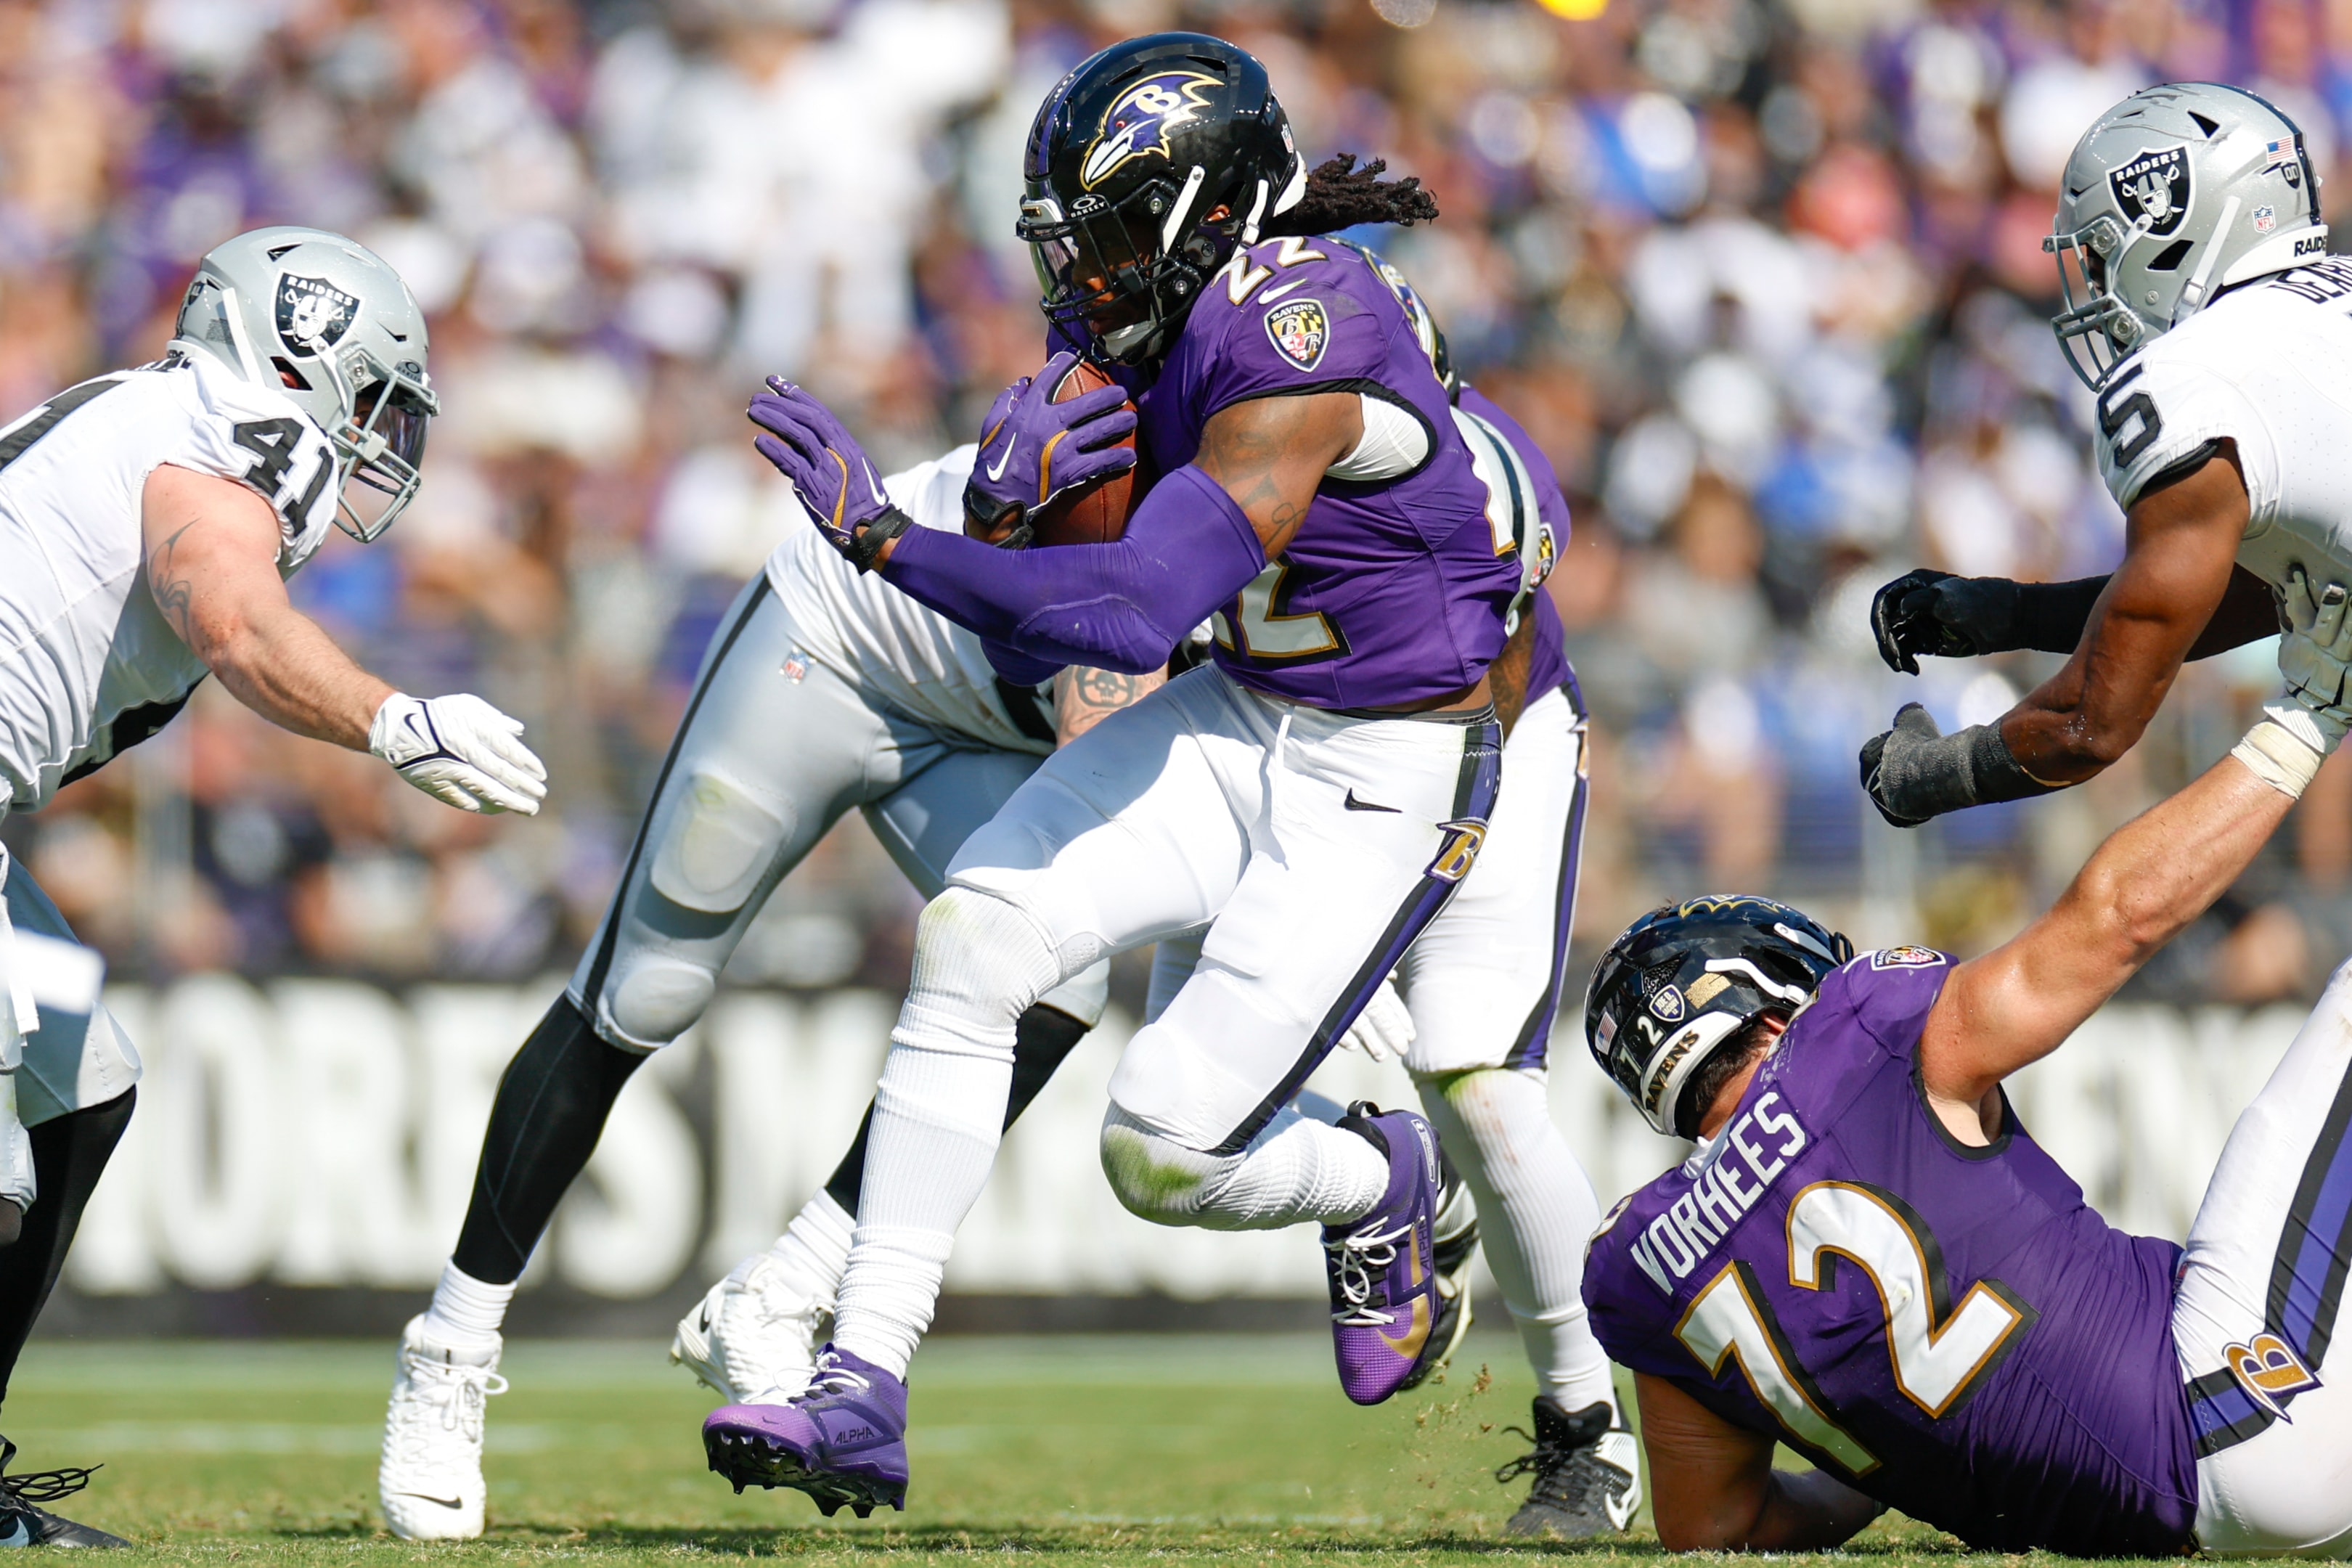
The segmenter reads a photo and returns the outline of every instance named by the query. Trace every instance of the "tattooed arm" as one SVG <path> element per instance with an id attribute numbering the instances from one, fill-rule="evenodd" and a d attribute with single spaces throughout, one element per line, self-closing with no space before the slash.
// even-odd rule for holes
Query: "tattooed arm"
<path id="1" fill-rule="evenodd" d="M 1055 687 L 1056 744 L 1066 744 L 1115 712 L 1136 702 L 1168 680 L 1165 669 L 1136 676 L 1100 669 L 1071 667 L 1057 672 Z"/>
<path id="2" fill-rule="evenodd" d="M 1299 529 L 1327 468 L 1359 445 L 1363 428 L 1360 399 L 1357 394 L 1334 392 L 1255 398 L 1227 406 L 1208 418 L 1193 464 L 1223 488 L 1251 521 L 1268 561 L 1281 554 Z"/>
<path id="3" fill-rule="evenodd" d="M 1527 706 L 1527 687 L 1531 667 L 1536 616 L 1531 611 L 1522 615 L 1519 626 L 1486 671 L 1496 714 L 1507 739 Z"/>
<path id="4" fill-rule="evenodd" d="M 244 704 L 289 731 L 362 751 L 368 750 L 371 721 L 394 688 L 357 666 L 317 625 L 292 606 L 276 564 L 280 541 L 279 522 L 268 503 L 241 484 L 169 465 L 155 468 L 144 485 L 142 515 L 148 585 L 163 616 L 181 638 Z"/>

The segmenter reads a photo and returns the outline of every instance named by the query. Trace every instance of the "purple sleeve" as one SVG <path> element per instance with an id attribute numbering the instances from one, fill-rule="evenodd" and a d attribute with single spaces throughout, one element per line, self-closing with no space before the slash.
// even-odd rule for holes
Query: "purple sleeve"
<path id="1" fill-rule="evenodd" d="M 1265 568 L 1265 556 L 1248 519 L 1220 486 L 1190 464 L 1156 483 L 1131 517 L 1123 538 L 1108 543 L 1005 551 L 945 531 L 912 530 L 901 535 L 882 572 L 887 581 L 978 636 L 1032 660 L 1139 674 L 1160 669 L 1179 640 Z"/>
<path id="2" fill-rule="evenodd" d="M 1006 682 L 1017 687 L 1035 687 L 1052 678 L 1064 665 L 1034 658 L 1003 643 L 984 637 L 980 639 L 982 649 L 995 673 Z"/>

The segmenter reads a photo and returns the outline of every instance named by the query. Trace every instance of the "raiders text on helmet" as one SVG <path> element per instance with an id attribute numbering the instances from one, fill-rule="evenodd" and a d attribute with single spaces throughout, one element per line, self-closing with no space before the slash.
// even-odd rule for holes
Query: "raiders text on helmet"
<path id="1" fill-rule="evenodd" d="M 1244 50 L 1205 35 L 1164 32 L 1113 45 L 1081 63 L 1048 94 L 1032 128 L 1025 160 L 1026 191 L 1016 232 L 1032 245 L 1043 286 L 1045 312 L 1098 357 L 1126 363 L 1146 363 L 1167 352 L 1207 279 L 1238 245 L 1255 244 L 1263 220 L 1295 206 L 1305 191 L 1305 169 L 1263 66 Z"/>
<path id="2" fill-rule="evenodd" d="M 1790 906 L 1761 897 L 1727 895 L 1699 898 L 1659 908 L 1634 923 L 1614 942 L 1595 968 L 1586 1004 L 1587 1044 L 1596 1060 L 1655 1131 L 1693 1138 L 1704 1107 L 1684 1104 L 1684 1090 L 1704 1063 L 1757 1016 L 1772 1011 L 1787 1017 L 1808 1002 L 1824 976 L 1854 955 L 1852 942 Z"/>
<path id="3" fill-rule="evenodd" d="M 363 542 L 380 536 L 415 496 L 428 421 L 439 409 L 426 373 L 427 336 L 424 316 L 398 273 L 373 253 L 344 237 L 303 226 L 276 226 L 246 232 L 205 256 L 182 305 L 172 349 L 179 354 L 207 353 L 249 382 L 282 389 L 326 433 L 339 458 L 337 522 Z"/>
<path id="4" fill-rule="evenodd" d="M 2077 375 L 2096 391 L 2123 357 L 2207 305 L 2222 289 L 2298 264 L 2326 251 L 2326 228 L 2320 219 L 2317 184 L 2297 127 L 2273 105 L 2241 89 L 2205 83 L 2173 83 L 2144 89 L 2105 113 L 2079 141 L 2066 165 L 2055 222 L 2043 247 L 2057 256 L 2066 309 L 2053 320 L 2060 342 Z"/>

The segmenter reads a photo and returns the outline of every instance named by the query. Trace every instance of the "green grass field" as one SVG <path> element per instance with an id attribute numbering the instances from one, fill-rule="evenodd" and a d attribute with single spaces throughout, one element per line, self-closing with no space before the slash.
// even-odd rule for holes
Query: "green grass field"
<path id="1" fill-rule="evenodd" d="M 17 1375 L 4 1422 L 26 1468 L 106 1461 L 90 1489 L 61 1508 L 172 1561 L 278 1564 L 407 1563 L 416 1561 L 656 1563 L 780 1555 L 811 1563 L 1460 1563 L 1565 1555 L 1605 1561 L 1658 1556 L 1647 1530 L 1601 1548 L 1525 1547 L 1500 1533 L 1526 1483 L 1496 1487 L 1489 1472 L 1526 1446 L 1500 1427 L 1525 1423 L 1529 1385 L 1514 1341 L 1474 1336 L 1447 1382 L 1366 1412 L 1337 1393 L 1325 1341 L 1290 1338 L 938 1340 L 924 1351 L 912 1386 L 914 1479 L 906 1514 L 826 1522 L 800 1493 L 733 1492 L 705 1469 L 696 1428 L 710 1400 L 654 1345 L 538 1342 L 509 1347 L 512 1391 L 490 1403 L 488 1538 L 463 1547 L 408 1545 L 385 1534 L 374 1501 L 375 1454 L 392 1356 L 389 1345 L 35 1344 Z M 1950 1539 L 1906 1521 L 1883 1521 L 1841 1557 L 1956 1563 L 1969 1556 Z"/>

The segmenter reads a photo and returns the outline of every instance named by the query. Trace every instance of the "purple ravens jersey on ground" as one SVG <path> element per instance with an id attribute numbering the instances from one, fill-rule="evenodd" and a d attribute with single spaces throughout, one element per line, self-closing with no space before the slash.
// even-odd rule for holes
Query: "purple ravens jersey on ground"
<path id="1" fill-rule="evenodd" d="M 1869 1495 L 1984 1550 L 2050 1549 L 2086 1555 L 2169 1554 L 2189 1545 L 2198 1494 L 2190 1426 L 2170 1327 L 2176 1246 L 2110 1228 L 2003 1103 L 2004 1131 L 1988 1148 L 1961 1145 L 1927 1110 L 1915 1071 L 1922 1025 L 1949 971 L 1944 955 L 1914 947 L 1864 954 L 1829 977 L 1755 1077 L 1734 1118 L 1689 1162 L 1632 1195 L 1592 1241 L 1583 1289 L 1609 1356 L 1634 1371 L 1668 1379 L 1729 1422 L 1783 1440 Z M 1680 1013 L 1689 1005 L 1668 986 L 1650 1005 Z"/>
<path id="2" fill-rule="evenodd" d="M 1208 281 L 1176 344 L 1155 372 L 1116 371 L 1139 406 L 1141 439 L 1154 468 L 1165 473 L 1193 460 L 1205 422 L 1223 408 L 1255 398 L 1318 391 L 1360 392 L 1408 409 L 1431 435 L 1431 457 L 1400 479 L 1360 484 L 1325 480 L 1290 546 L 1221 613 L 1215 659 L 1237 682 L 1269 694 L 1327 708 L 1391 707 L 1443 696 L 1475 683 L 1504 644 L 1504 615 L 1520 583 L 1515 542 L 1499 540 L 1486 514 L 1487 498 L 1453 420 L 1447 397 L 1399 296 L 1360 252 L 1333 240 L 1284 238 L 1243 250 Z"/>

